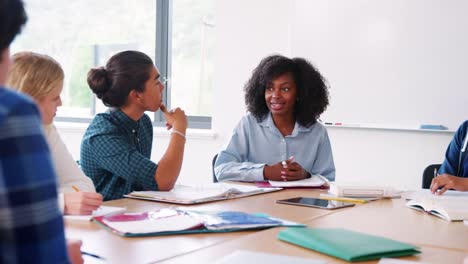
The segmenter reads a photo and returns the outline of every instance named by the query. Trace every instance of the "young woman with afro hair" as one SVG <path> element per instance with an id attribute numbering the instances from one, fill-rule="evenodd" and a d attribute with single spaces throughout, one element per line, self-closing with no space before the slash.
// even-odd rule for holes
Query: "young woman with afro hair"
<path id="1" fill-rule="evenodd" d="M 293 181 L 313 177 L 324 177 L 331 181 L 335 179 L 335 169 L 331 147 L 327 132 L 324 126 L 316 121 L 326 109 L 329 103 L 328 87 L 325 80 L 314 66 L 303 58 L 295 58 L 291 59 L 280 55 L 273 55 L 263 59 L 253 72 L 251 77 L 245 86 L 245 100 L 248 112 L 241 120 L 235 129 L 231 138 L 225 149 L 219 153 L 215 164 L 215 174 L 218 180 L 259 181 L 267 180 L 284 181 Z"/>

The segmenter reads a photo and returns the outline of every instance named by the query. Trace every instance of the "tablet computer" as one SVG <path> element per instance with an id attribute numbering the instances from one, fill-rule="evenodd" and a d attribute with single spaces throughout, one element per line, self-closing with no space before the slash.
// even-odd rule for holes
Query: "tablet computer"
<path id="1" fill-rule="evenodd" d="M 276 203 L 304 206 L 319 208 L 326 209 L 336 209 L 346 207 L 353 206 L 356 204 L 346 202 L 331 200 L 320 199 L 316 198 L 300 197 L 294 197 L 296 198 L 292 198 L 283 200 L 277 200 Z"/>

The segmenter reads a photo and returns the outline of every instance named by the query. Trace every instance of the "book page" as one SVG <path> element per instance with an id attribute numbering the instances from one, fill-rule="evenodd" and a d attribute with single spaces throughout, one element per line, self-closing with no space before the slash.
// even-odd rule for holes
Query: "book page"
<path id="1" fill-rule="evenodd" d="M 207 201 L 225 198 L 225 199 L 246 195 L 248 195 L 277 190 L 279 189 L 258 188 L 254 186 L 230 184 L 224 183 L 213 183 L 209 184 L 204 184 L 192 186 L 180 185 L 176 185 L 173 190 L 168 192 L 158 191 L 141 191 L 133 192 L 125 197 L 139 197 L 157 200 L 160 201 L 165 201 L 179 203 L 185 203 Z"/>
<path id="2" fill-rule="evenodd" d="M 437 198 L 433 200 L 434 204 L 434 210 L 445 216 L 448 216 L 448 220 L 455 221 L 461 221 L 468 218 L 468 206 L 467 208 L 468 201 L 468 197 L 460 197 L 456 198 L 452 197 L 447 199 L 437 199 L 442 196 L 437 196 Z"/>
<path id="3" fill-rule="evenodd" d="M 430 189 L 421 189 L 421 190 L 410 192 L 405 193 L 404 198 L 408 200 L 416 199 L 420 199 L 429 196 L 435 196 L 435 195 L 431 193 Z M 458 191 L 448 190 L 442 195 L 436 197 L 441 197 L 438 199 L 452 199 L 458 197 L 464 197 L 468 198 L 468 192 L 462 192 Z"/>
<path id="4" fill-rule="evenodd" d="M 156 216 L 155 218 L 150 211 L 150 213 L 126 214 L 127 218 L 122 219 L 123 217 L 119 219 L 108 219 L 104 218 L 103 222 L 111 228 L 123 233 L 142 234 L 162 232 L 179 231 L 191 229 L 202 225 L 201 221 L 197 219 L 184 214 L 178 214 L 162 217 Z M 129 219 L 133 215 L 134 219 Z M 145 217 L 141 215 L 146 214 Z"/>
<path id="5" fill-rule="evenodd" d="M 421 206 L 423 210 L 431 213 L 447 220 L 456 221 L 468 219 L 468 207 L 465 205 L 468 204 L 468 193 L 461 192 L 455 191 L 448 191 L 442 195 L 434 195 L 427 189 L 416 192 L 410 196 L 414 199 L 408 201 L 407 206 L 417 209 L 415 206 Z"/>
<path id="6" fill-rule="evenodd" d="M 324 178 L 318 175 L 315 175 L 310 178 L 305 179 L 296 181 L 269 181 L 270 185 L 276 187 L 319 187 L 329 182 Z"/>
<path id="7" fill-rule="evenodd" d="M 126 211 L 126 209 L 127 208 L 123 207 L 105 206 L 101 205 L 97 210 L 93 211 L 93 214 L 89 215 L 64 215 L 64 218 L 67 219 L 72 220 L 91 221 L 92 217 L 96 216 L 100 216 L 116 214 L 121 213 Z"/>

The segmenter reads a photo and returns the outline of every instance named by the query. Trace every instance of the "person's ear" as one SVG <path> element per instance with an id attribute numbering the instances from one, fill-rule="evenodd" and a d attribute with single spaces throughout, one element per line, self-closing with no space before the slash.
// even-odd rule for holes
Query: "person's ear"
<path id="1" fill-rule="evenodd" d="M 6 81 L 10 65 L 11 61 L 10 60 L 10 55 L 9 48 L 6 48 L 0 51 L 0 85 L 4 85 Z"/>
<path id="2" fill-rule="evenodd" d="M 142 99 L 140 93 L 133 89 L 133 90 L 130 91 L 129 95 L 129 99 L 133 102 L 141 102 Z"/>

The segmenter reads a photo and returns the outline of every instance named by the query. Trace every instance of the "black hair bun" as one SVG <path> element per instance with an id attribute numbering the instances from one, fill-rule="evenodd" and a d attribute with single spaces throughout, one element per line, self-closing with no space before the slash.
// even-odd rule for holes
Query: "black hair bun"
<path id="1" fill-rule="evenodd" d="M 102 98 L 107 91 L 109 91 L 111 84 L 108 77 L 108 73 L 106 69 L 103 67 L 98 67 L 100 68 L 96 68 L 92 69 L 88 72 L 87 81 L 90 88 L 96 95 L 99 99 L 103 99 Z"/>

